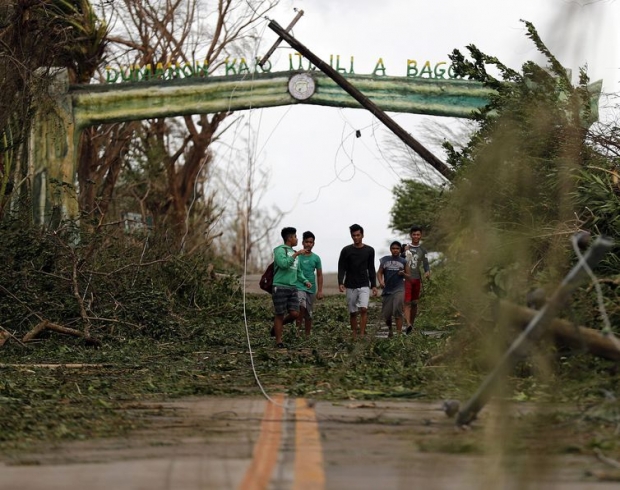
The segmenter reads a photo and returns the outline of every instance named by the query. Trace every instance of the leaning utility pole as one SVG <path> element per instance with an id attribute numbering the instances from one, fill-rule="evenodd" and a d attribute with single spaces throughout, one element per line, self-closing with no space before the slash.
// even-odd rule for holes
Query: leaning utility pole
<path id="1" fill-rule="evenodd" d="M 376 117 L 407 145 L 447 179 L 451 181 L 454 175 L 454 171 L 408 133 L 373 102 L 350 83 L 339 72 L 323 61 L 291 35 L 289 33 L 290 27 L 284 30 L 276 21 L 271 20 L 268 26 L 279 36 L 276 47 L 283 39 L 306 58 L 315 66 L 324 73 L 343 89 L 365 108 Z M 261 60 L 260 64 L 266 62 L 267 55 Z M 273 52 L 273 48 L 269 52 Z"/>

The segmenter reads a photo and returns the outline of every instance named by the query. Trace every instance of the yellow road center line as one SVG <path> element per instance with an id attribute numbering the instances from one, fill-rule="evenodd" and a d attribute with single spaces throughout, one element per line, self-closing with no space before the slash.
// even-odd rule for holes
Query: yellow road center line
<path id="1" fill-rule="evenodd" d="M 259 437 L 254 447 L 252 461 L 239 487 L 239 490 L 263 490 L 267 488 L 278 459 L 282 429 L 284 394 L 278 394 L 273 397 L 274 402 L 268 401 L 261 424 L 261 429 Z"/>
<path id="2" fill-rule="evenodd" d="M 296 399 L 295 450 L 294 477 L 293 490 L 322 490 L 325 485 L 325 478 L 323 466 L 323 459 L 321 442 L 316 415 L 314 408 L 309 407 L 305 399 Z"/>

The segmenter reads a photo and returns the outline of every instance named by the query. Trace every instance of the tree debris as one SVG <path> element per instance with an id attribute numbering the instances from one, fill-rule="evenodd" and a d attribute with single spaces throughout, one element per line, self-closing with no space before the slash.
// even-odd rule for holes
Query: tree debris
<path id="1" fill-rule="evenodd" d="M 78 330 L 52 323 L 47 320 L 43 320 L 25 335 L 22 340 L 25 343 L 34 339 L 45 330 L 51 330 L 60 333 L 84 338 L 85 344 L 93 346 L 100 346 L 102 345 L 101 341 L 93 337 L 85 335 L 86 334 Z"/>

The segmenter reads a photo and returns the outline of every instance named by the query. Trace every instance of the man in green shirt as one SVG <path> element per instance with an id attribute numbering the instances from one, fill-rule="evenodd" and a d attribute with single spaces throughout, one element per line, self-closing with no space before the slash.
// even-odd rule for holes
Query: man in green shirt
<path id="1" fill-rule="evenodd" d="M 276 340 L 276 347 L 284 348 L 282 341 L 284 318 L 286 314 L 292 319 L 296 319 L 299 315 L 300 308 L 297 285 L 298 282 L 309 288 L 313 285 L 304 275 L 298 264 L 297 256 L 306 255 L 312 253 L 304 249 L 296 251 L 292 248 L 298 244 L 296 229 L 292 227 L 284 227 L 281 232 L 284 243 L 273 250 L 274 265 L 274 273 L 272 299 L 274 306 L 274 329 Z"/>
<path id="2" fill-rule="evenodd" d="M 313 320 L 313 309 L 315 298 L 319 299 L 323 299 L 323 280 L 321 259 L 316 253 L 312 252 L 315 242 L 315 235 L 309 231 L 305 231 L 302 236 L 302 247 L 310 253 L 299 256 L 299 266 L 305 276 L 313 285 L 309 288 L 300 282 L 297 284 L 300 306 L 300 314 L 296 320 L 298 330 L 301 330 L 302 320 L 304 323 L 305 336 L 309 336 L 311 332 Z"/>

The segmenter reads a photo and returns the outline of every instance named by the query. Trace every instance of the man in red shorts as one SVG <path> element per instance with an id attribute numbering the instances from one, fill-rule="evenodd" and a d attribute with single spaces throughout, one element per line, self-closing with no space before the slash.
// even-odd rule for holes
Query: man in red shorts
<path id="1" fill-rule="evenodd" d="M 404 256 L 406 260 L 405 273 L 404 316 L 408 324 L 405 332 L 409 334 L 413 331 L 413 326 L 418 310 L 418 302 L 421 294 L 422 284 L 422 269 L 423 267 L 425 279 L 430 279 L 430 268 L 427 255 L 427 250 L 421 245 L 422 231 L 421 227 L 417 225 L 411 225 L 410 232 L 411 243 L 404 246 Z"/>

